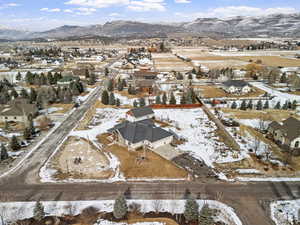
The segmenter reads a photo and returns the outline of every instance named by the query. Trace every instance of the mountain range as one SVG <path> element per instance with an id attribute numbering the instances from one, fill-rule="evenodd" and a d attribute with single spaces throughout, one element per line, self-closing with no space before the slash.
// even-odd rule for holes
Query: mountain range
<path id="1" fill-rule="evenodd" d="M 120 20 L 116 21 L 108 22 L 103 25 L 77 26 L 70 26 L 66 25 L 53 29 L 42 32 L 35 32 L 23 31 L 5 28 L 0 28 L 0 39 L 29 39 L 42 38 L 59 39 L 73 37 L 98 36 L 115 37 L 142 37 L 165 36 L 175 33 L 182 33 L 204 35 L 211 35 L 211 34 L 229 37 L 256 37 L 260 36 L 281 37 L 300 37 L 300 13 L 296 13 L 294 14 L 276 14 L 258 17 L 244 17 L 240 16 L 222 19 L 218 18 L 199 18 L 192 22 L 186 22 L 174 24 L 169 24 L 163 23 L 159 24 L 130 21 L 124 21 Z"/>

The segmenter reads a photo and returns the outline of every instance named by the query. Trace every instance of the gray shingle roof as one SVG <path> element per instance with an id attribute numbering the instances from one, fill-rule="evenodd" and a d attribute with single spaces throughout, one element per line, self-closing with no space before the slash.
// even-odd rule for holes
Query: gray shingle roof
<path id="1" fill-rule="evenodd" d="M 231 87 L 232 86 L 241 88 L 246 86 L 249 85 L 246 81 L 242 80 L 227 80 L 229 81 L 223 82 L 223 85 L 227 87 Z"/>
<path id="2" fill-rule="evenodd" d="M 168 137 L 173 136 L 173 134 L 159 127 L 155 126 L 152 120 L 145 120 L 137 122 L 132 122 L 126 121 L 122 123 L 117 125 L 113 128 L 107 131 L 109 132 L 113 132 L 117 130 L 122 136 L 125 139 L 131 143 L 135 144 L 145 140 L 152 142 L 152 143 Z"/>
<path id="3" fill-rule="evenodd" d="M 294 140 L 296 138 L 300 136 L 300 121 L 293 117 L 291 117 L 284 121 L 283 120 L 282 130 L 284 130 L 287 138 L 290 140 Z"/>
<path id="4" fill-rule="evenodd" d="M 136 118 L 139 118 L 144 116 L 154 114 L 154 110 L 153 112 L 152 108 L 148 107 L 142 107 L 138 108 L 135 108 L 130 110 L 129 112 L 133 114 L 132 115 Z"/>

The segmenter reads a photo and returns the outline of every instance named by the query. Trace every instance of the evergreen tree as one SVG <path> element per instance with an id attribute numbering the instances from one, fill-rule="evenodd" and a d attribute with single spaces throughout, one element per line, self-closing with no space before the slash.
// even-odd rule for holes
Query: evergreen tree
<path id="1" fill-rule="evenodd" d="M 20 149 L 21 147 L 16 136 L 14 136 L 16 135 L 12 136 L 10 143 L 10 148 L 14 151 L 16 151 Z"/>
<path id="2" fill-rule="evenodd" d="M 237 109 L 237 103 L 234 101 L 231 105 L 231 109 Z"/>
<path id="3" fill-rule="evenodd" d="M 144 107 L 146 104 L 145 99 L 144 98 L 140 98 L 139 101 L 139 105 L 140 107 Z"/>
<path id="4" fill-rule="evenodd" d="M 14 88 L 13 87 L 11 91 L 11 95 L 14 99 L 18 98 L 19 95 L 18 94 Z"/>
<path id="5" fill-rule="evenodd" d="M 278 101 L 275 106 L 274 108 L 279 110 L 280 108 L 281 110 L 281 105 L 280 101 Z"/>
<path id="6" fill-rule="evenodd" d="M 247 105 L 247 109 L 253 109 L 253 105 L 252 100 L 250 100 Z"/>
<path id="7" fill-rule="evenodd" d="M 193 75 L 191 73 L 188 75 L 188 79 L 191 80 L 193 79 Z"/>
<path id="8" fill-rule="evenodd" d="M 21 96 L 23 98 L 28 99 L 29 97 L 29 96 L 26 90 L 25 89 L 21 89 L 20 97 Z"/>
<path id="9" fill-rule="evenodd" d="M 5 160 L 9 158 L 9 156 L 7 152 L 7 150 L 4 144 L 2 142 L 0 150 L 0 161 Z"/>
<path id="10" fill-rule="evenodd" d="M 165 91 L 162 98 L 162 104 L 166 105 L 167 103 L 167 97 Z"/>
<path id="11" fill-rule="evenodd" d="M 288 101 L 286 101 L 282 107 L 282 110 L 287 110 L 288 108 Z"/>
<path id="12" fill-rule="evenodd" d="M 33 213 L 34 217 L 34 219 L 38 221 L 42 220 L 45 216 L 45 214 L 44 207 L 40 201 L 39 201 L 37 202 L 36 202 Z"/>
<path id="13" fill-rule="evenodd" d="M 96 82 L 96 77 L 95 73 L 92 72 L 89 77 L 88 84 L 90 85 L 94 85 Z"/>
<path id="14" fill-rule="evenodd" d="M 107 91 L 105 89 L 102 93 L 101 100 L 102 104 L 107 105 L 109 104 L 109 95 Z"/>
<path id="15" fill-rule="evenodd" d="M 263 101 L 259 100 L 256 106 L 256 110 L 262 110 L 263 108 L 262 102 Z"/>
<path id="16" fill-rule="evenodd" d="M 22 77 L 21 73 L 19 71 L 16 76 L 16 80 L 19 81 L 21 81 Z"/>
<path id="17" fill-rule="evenodd" d="M 33 85 L 34 81 L 34 75 L 29 71 L 28 71 L 25 76 L 25 80 L 27 84 Z"/>
<path id="18" fill-rule="evenodd" d="M 292 109 L 292 104 L 289 100 L 288 103 L 288 109 Z"/>
<path id="19" fill-rule="evenodd" d="M 161 99 L 159 95 L 157 97 L 156 95 L 155 104 L 161 104 Z"/>
<path id="20" fill-rule="evenodd" d="M 183 94 L 181 97 L 180 102 L 181 105 L 185 105 L 186 103 L 186 97 L 184 93 Z"/>
<path id="21" fill-rule="evenodd" d="M 284 72 L 281 77 L 280 79 L 280 83 L 287 83 L 288 80 L 287 79 L 286 73 Z"/>
<path id="22" fill-rule="evenodd" d="M 109 96 L 109 105 L 115 105 L 116 104 L 115 97 L 113 92 L 111 92 Z"/>
<path id="23" fill-rule="evenodd" d="M 269 109 L 269 102 L 270 101 L 266 100 L 264 105 L 263 108 L 264 109 Z"/>
<path id="24" fill-rule="evenodd" d="M 206 203 L 202 208 L 199 216 L 198 223 L 199 221 L 198 225 L 214 225 L 215 223 L 213 217 L 214 215 L 213 210 L 210 209 Z"/>
<path id="25" fill-rule="evenodd" d="M 119 107 L 121 105 L 120 100 L 118 97 L 116 100 L 116 106 Z"/>
<path id="26" fill-rule="evenodd" d="M 246 110 L 247 108 L 246 102 L 247 101 L 243 100 L 240 107 L 240 110 Z"/>
<path id="27" fill-rule="evenodd" d="M 90 78 L 90 73 L 88 69 L 85 69 L 85 78 L 88 79 Z"/>
<path id="28" fill-rule="evenodd" d="M 138 106 L 138 102 L 135 100 L 134 99 L 133 106 L 135 108 L 139 107 Z"/>
<path id="29" fill-rule="evenodd" d="M 105 76 L 108 76 L 109 74 L 109 70 L 106 66 L 105 71 Z"/>
<path id="30" fill-rule="evenodd" d="M 119 195 L 115 201 L 113 210 L 113 214 L 116 219 L 122 219 L 126 216 L 128 209 L 128 208 L 124 195 L 120 195 L 120 197 Z"/>
<path id="31" fill-rule="evenodd" d="M 176 103 L 176 99 L 173 92 L 172 91 L 169 103 L 171 105 L 175 105 Z"/>
<path id="32" fill-rule="evenodd" d="M 29 99 L 31 103 L 35 102 L 37 97 L 36 91 L 32 88 L 30 88 Z"/>
<path id="33" fill-rule="evenodd" d="M 297 101 L 295 99 L 292 104 L 292 110 L 296 110 L 297 108 Z"/>
<path id="34" fill-rule="evenodd" d="M 189 222 L 193 221 L 197 221 L 198 220 L 199 210 L 199 206 L 195 199 L 191 198 L 190 198 L 186 200 L 185 204 L 184 215 L 185 219 Z"/>

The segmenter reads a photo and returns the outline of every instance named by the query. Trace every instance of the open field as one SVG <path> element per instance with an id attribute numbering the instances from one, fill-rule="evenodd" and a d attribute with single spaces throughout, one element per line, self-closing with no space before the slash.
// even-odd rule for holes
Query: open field
<path id="1" fill-rule="evenodd" d="M 231 97 L 235 98 L 250 97 L 258 97 L 264 94 L 265 94 L 265 92 L 255 87 L 252 87 L 253 91 L 247 94 L 243 95 L 237 95 L 226 93 L 223 89 L 219 88 L 216 86 L 206 86 L 202 85 L 204 86 L 198 86 L 196 87 L 201 89 L 201 96 L 205 98 L 216 98 Z"/>
<path id="2" fill-rule="evenodd" d="M 99 149 L 90 142 L 82 138 L 69 137 L 54 158 L 52 159 L 51 163 L 58 172 L 55 176 L 59 179 L 71 178 L 76 179 L 80 178 L 89 179 L 105 179 L 110 177 L 113 175 L 113 171 L 109 170 L 109 162 L 105 154 Z M 80 163 L 76 163 L 75 158 L 81 158 Z"/>
<path id="3" fill-rule="evenodd" d="M 187 172 L 183 169 L 177 167 L 176 165 L 169 161 L 164 159 L 155 153 L 151 151 L 146 151 L 146 160 L 141 160 L 141 157 L 145 155 L 143 150 L 137 151 L 129 151 L 125 148 L 117 145 L 111 145 L 113 146 L 108 146 L 105 150 L 111 153 L 117 157 L 121 163 L 120 170 L 127 179 L 158 179 L 162 178 L 169 179 L 183 179 L 187 178 Z"/>
<path id="4" fill-rule="evenodd" d="M 57 114 L 64 114 L 70 111 L 74 106 L 74 104 L 53 104 L 49 107 L 52 108 L 56 108 L 60 109 L 54 112 Z"/>
<path id="5" fill-rule="evenodd" d="M 181 72 L 184 72 L 192 70 L 193 66 L 189 63 L 187 63 L 179 59 L 174 55 L 171 53 L 161 53 L 159 54 L 152 54 L 152 57 L 155 64 L 156 69 L 160 71 L 161 72 L 168 72 L 173 70 Z"/>
<path id="6" fill-rule="evenodd" d="M 292 115 L 299 119 L 300 119 L 300 117 L 295 115 L 293 111 L 282 110 L 268 109 L 263 111 L 251 110 L 245 110 L 247 111 L 242 110 L 226 108 L 221 108 L 221 111 L 228 115 L 229 116 L 236 119 L 261 119 L 267 121 L 276 121 L 281 122 L 281 121 L 286 119 Z"/>

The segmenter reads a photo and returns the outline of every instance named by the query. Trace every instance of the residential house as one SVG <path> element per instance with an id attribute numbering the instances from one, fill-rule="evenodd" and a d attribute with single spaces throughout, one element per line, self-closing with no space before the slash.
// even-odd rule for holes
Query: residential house
<path id="1" fill-rule="evenodd" d="M 279 143 L 280 145 L 288 147 L 290 149 L 300 149 L 300 120 L 297 119 L 293 117 L 291 117 L 280 123 L 274 121 L 269 125 L 268 130 L 268 135 L 273 138 L 275 142 Z"/>
<path id="2" fill-rule="evenodd" d="M 133 80 L 144 79 L 151 80 L 155 80 L 157 77 L 158 73 L 156 72 L 151 71 L 147 70 L 141 70 L 139 71 L 135 71 L 132 76 L 133 76 Z"/>
<path id="3" fill-rule="evenodd" d="M 26 123 L 28 122 L 30 118 L 34 118 L 38 113 L 38 110 L 35 104 L 29 104 L 27 99 L 14 99 L 7 104 L 5 105 L 1 105 L 0 108 L 0 122 L 21 122 Z"/>
<path id="4" fill-rule="evenodd" d="M 155 117 L 154 111 L 149 107 L 142 107 L 138 108 L 134 108 L 130 110 L 126 113 L 126 119 L 131 122 L 136 122 L 148 119 L 154 119 Z"/>
<path id="5" fill-rule="evenodd" d="M 159 127 L 156 127 L 153 121 L 149 119 L 135 122 L 126 121 L 118 125 L 107 131 L 112 134 L 114 139 L 116 143 L 122 146 L 126 147 L 130 150 L 136 150 L 140 148 L 156 149 L 162 146 L 170 144 L 173 140 L 173 134 Z"/>
<path id="6" fill-rule="evenodd" d="M 225 92 L 232 94 L 246 94 L 252 91 L 252 89 L 248 83 L 246 81 L 242 80 L 228 80 L 228 81 L 221 83 L 223 84 L 222 87 Z"/>

